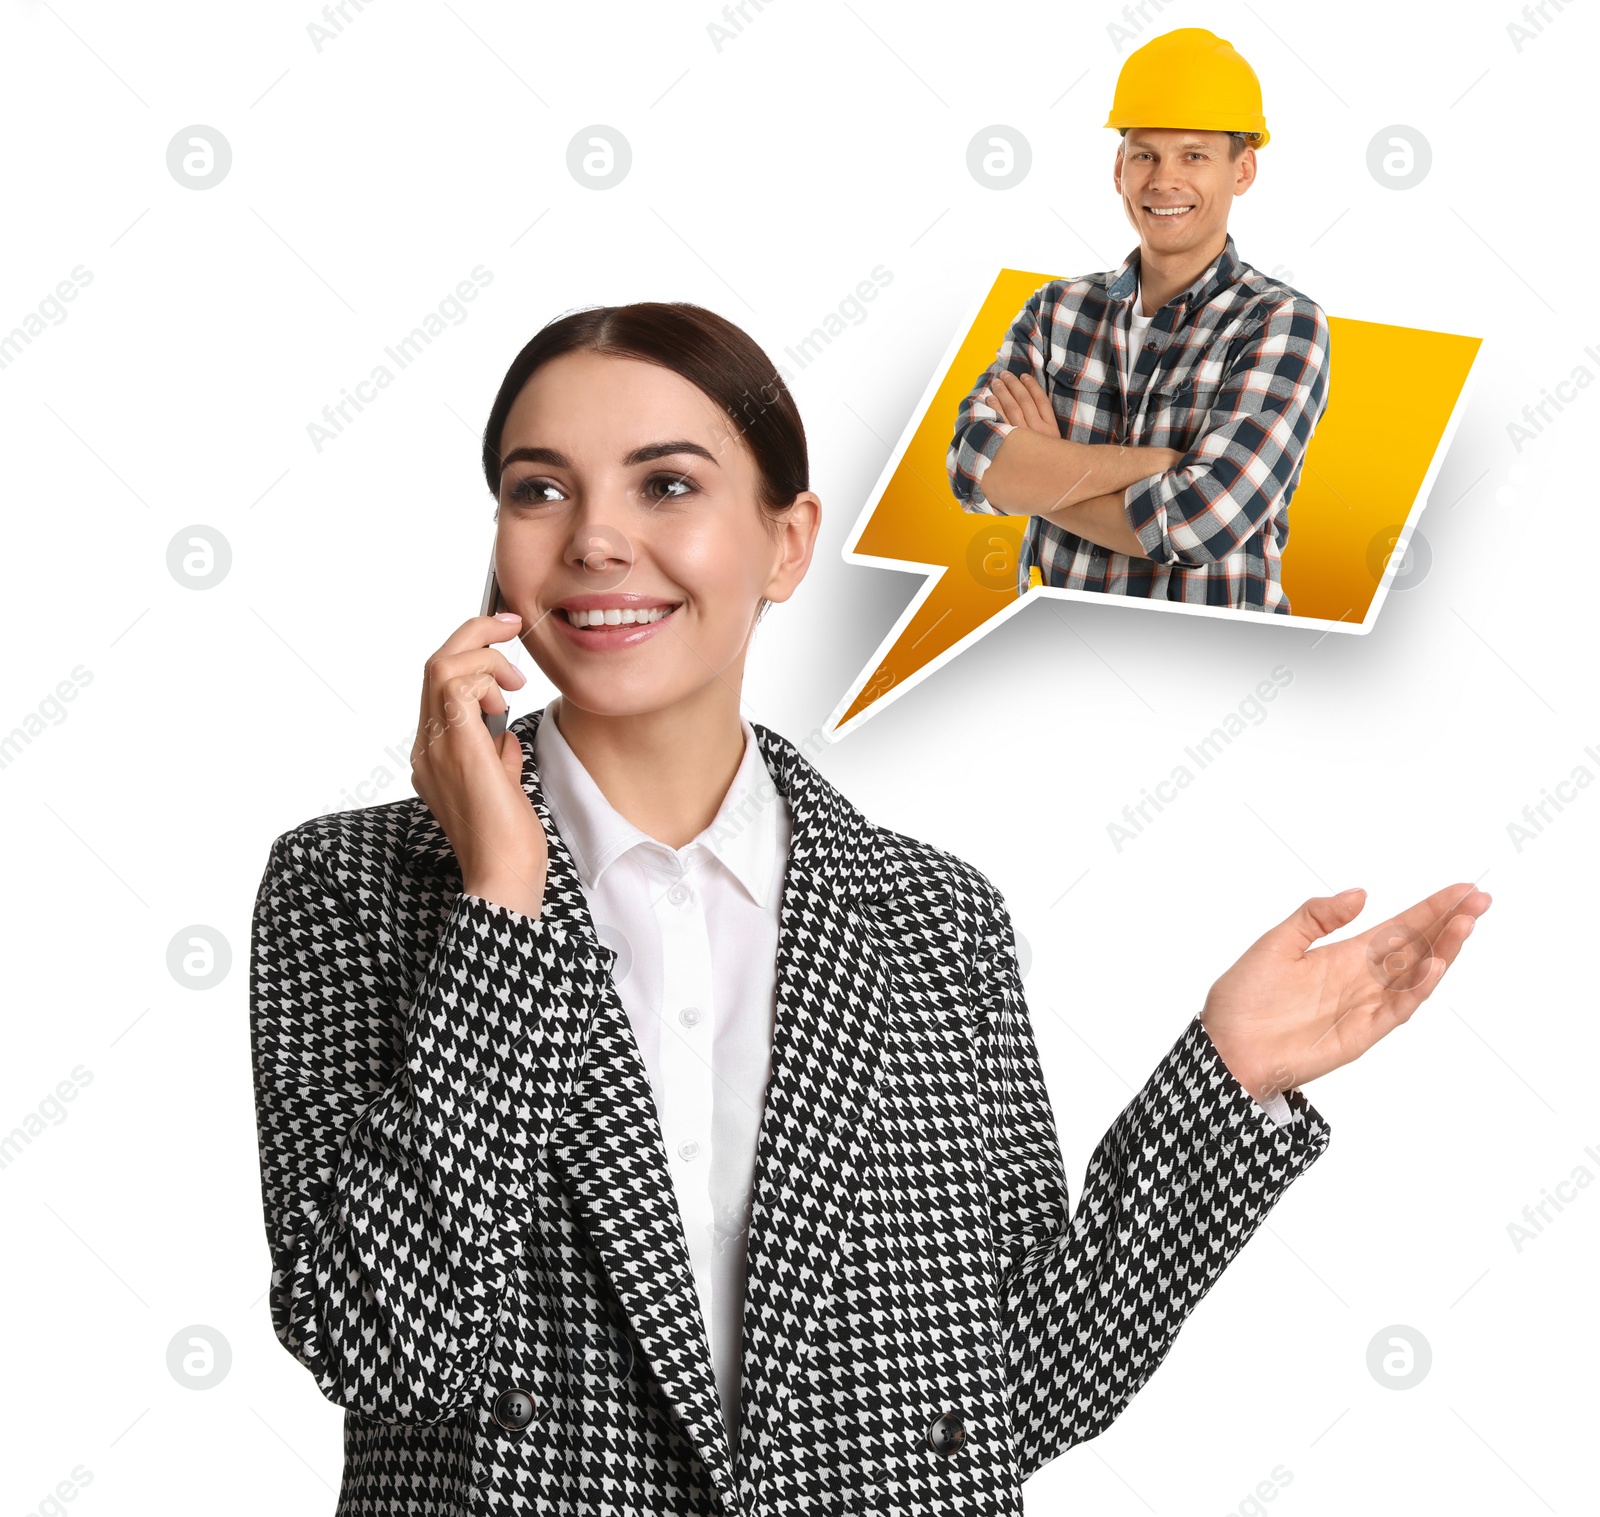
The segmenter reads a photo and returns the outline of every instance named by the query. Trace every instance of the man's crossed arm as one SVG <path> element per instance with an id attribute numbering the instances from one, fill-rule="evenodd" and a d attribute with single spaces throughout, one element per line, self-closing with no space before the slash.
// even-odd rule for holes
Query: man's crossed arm
<path id="1" fill-rule="evenodd" d="M 963 403 L 946 463 L 953 489 L 963 510 L 1043 516 L 1101 546 L 1166 565 L 1199 566 L 1219 562 L 1260 531 L 1296 480 L 1311 433 L 1326 406 L 1328 389 L 1328 326 L 1321 309 L 1302 297 L 1281 300 L 1250 326 L 1206 412 L 1206 430 L 1183 453 L 1162 447 L 1078 443 L 1063 438 L 1039 375 L 1052 340 L 1042 306 L 1051 286 L 1043 286 L 1020 312 L 1001 347 L 997 367 Z"/>
<path id="2" fill-rule="evenodd" d="M 993 406 L 1015 430 L 1008 434 L 983 475 L 983 490 L 990 504 L 1004 515 L 1039 515 L 1097 545 L 1137 558 L 1149 557 L 1127 517 L 1123 494 L 1129 485 L 1175 467 L 1183 453 L 1166 447 L 1079 443 L 1062 438 L 1049 397 L 1033 375 L 1002 371 L 990 385 Z"/>

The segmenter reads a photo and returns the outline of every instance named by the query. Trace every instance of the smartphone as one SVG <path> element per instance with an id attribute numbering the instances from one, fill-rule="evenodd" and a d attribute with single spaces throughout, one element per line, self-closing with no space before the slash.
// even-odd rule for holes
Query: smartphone
<path id="1" fill-rule="evenodd" d="M 479 615 L 496 615 L 503 607 L 496 572 L 494 559 L 492 555 L 489 568 Z"/>
<path id="2" fill-rule="evenodd" d="M 497 614 L 503 606 L 495 568 L 494 558 L 492 554 L 479 615 L 487 616 Z M 506 729 L 509 717 L 509 706 L 507 709 L 497 712 L 482 711 L 481 715 L 492 737 L 498 740 Z"/>

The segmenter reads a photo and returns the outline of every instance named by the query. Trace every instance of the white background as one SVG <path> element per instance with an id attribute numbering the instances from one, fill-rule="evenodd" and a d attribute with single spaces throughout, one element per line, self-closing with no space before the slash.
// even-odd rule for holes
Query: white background
<path id="1" fill-rule="evenodd" d="M 332 1512 L 341 1463 L 339 1416 L 272 1335 L 252 1111 L 245 975 L 251 905 L 272 837 L 315 813 L 404 795 L 423 658 L 476 608 L 493 527 L 477 438 L 505 365 L 540 324 L 574 305 L 687 298 L 724 312 L 780 358 L 881 263 L 894 278 L 865 316 L 793 378 L 827 518 L 808 582 L 760 627 L 745 712 L 801 743 L 824 721 L 919 581 L 842 563 L 839 548 L 961 318 L 1001 265 L 1071 274 L 1114 266 L 1135 242 L 1109 180 L 1116 135 L 1102 126 L 1121 57 L 1160 29 L 1205 24 L 1236 43 L 1262 76 L 1272 140 L 1231 224 L 1242 258 L 1311 294 L 1331 314 L 1483 336 L 1475 394 L 1421 524 L 1433 561 L 1365 638 L 1059 602 L 1031 607 L 815 761 L 870 816 L 972 859 L 1012 903 L 1074 1195 L 1093 1146 L 1230 961 L 1309 894 L 1367 885 L 1370 923 L 1453 879 L 1479 879 L 1497 899 L 1438 995 L 1368 1057 L 1309 1086 L 1333 1140 L 1194 1314 L 1165 1364 L 1109 1432 L 1053 1462 L 1026 1486 L 1030 1513 L 1592 1511 L 1597 1193 L 1583 1187 L 1519 1250 L 1507 1226 L 1578 1170 L 1600 1175 L 1591 949 L 1597 789 L 1590 786 L 1519 850 L 1507 826 L 1595 754 L 1592 386 L 1517 451 L 1507 425 L 1580 366 L 1600 374 L 1592 298 L 1592 9 L 1551 5 L 1519 47 L 1507 4 L 1154 5 L 1115 43 L 1113 5 L 774 0 L 718 48 L 712 2 L 576 6 L 372 0 L 317 50 L 311 1 L 238 7 L 4 0 L 2 334 L 82 265 L 93 279 L 0 373 L 7 574 L 0 735 L 48 713 L 0 771 L 8 852 L 0 1135 L 49 1110 L 0 1171 L 7 1357 L 0 1507 L 37 1514 L 65 1481 L 79 1513 Z M 306 428 L 478 264 L 494 276 L 467 314 L 320 453 Z M 1106 827 L 1281 664 L 1293 678 L 1268 713 L 1120 853 Z M 967 142 L 995 122 L 1020 130 L 1034 150 L 1027 180 L 997 193 L 967 173 Z M 214 189 L 186 189 L 167 170 L 168 141 L 194 123 L 227 137 L 233 167 Z M 214 1390 L 187 1389 L 167 1372 L 168 1342 L 195 1323 L 228 1340 L 233 1366 Z M 567 142 L 595 123 L 627 137 L 633 169 L 603 193 L 568 174 Z M 1429 176 L 1397 192 L 1368 173 L 1368 142 L 1398 124 L 1432 144 Z M 193 590 L 167 569 L 169 543 L 195 525 L 226 538 L 233 564 L 214 589 Z M 168 943 L 198 923 L 232 946 L 232 970 L 203 992 L 168 972 Z M 1394 1325 L 1431 1345 L 1432 1371 L 1406 1392 L 1374 1379 L 1367 1346 Z M 50 711 L 51 692 L 81 666 L 76 700 Z"/>

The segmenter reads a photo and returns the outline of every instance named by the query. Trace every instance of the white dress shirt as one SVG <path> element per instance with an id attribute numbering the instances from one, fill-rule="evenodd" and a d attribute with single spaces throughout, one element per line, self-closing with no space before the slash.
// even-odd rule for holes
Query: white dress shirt
<path id="1" fill-rule="evenodd" d="M 770 1070 L 779 914 L 790 836 L 789 810 L 764 763 L 753 728 L 741 717 L 745 745 L 741 763 L 712 823 L 682 849 L 672 849 L 631 824 L 611 806 L 556 726 L 557 696 L 534 734 L 534 754 L 548 805 L 572 854 L 599 936 L 619 952 L 617 987 L 651 1083 L 684 1229 L 730 1446 L 737 1446 L 748 1225 L 757 1139 Z M 1293 1115 L 1281 1094 L 1264 1106 L 1280 1126 Z"/>
<path id="2" fill-rule="evenodd" d="M 740 718 L 745 741 L 742 761 L 712 823 L 681 849 L 672 849 L 631 824 L 611 806 L 556 726 L 557 696 L 534 734 L 534 753 L 548 806 L 572 854 L 599 936 L 618 951 L 617 986 L 650 1079 L 681 1214 L 730 1446 L 736 1445 L 741 1375 L 747 1232 L 757 1138 L 770 1070 L 779 914 L 791 830 L 787 803 L 775 787 L 749 722 Z"/>

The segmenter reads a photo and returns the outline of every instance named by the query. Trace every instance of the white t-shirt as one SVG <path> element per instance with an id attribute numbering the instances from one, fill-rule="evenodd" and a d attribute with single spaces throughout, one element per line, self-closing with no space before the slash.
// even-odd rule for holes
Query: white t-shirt
<path id="1" fill-rule="evenodd" d="M 1130 309 L 1130 327 L 1122 362 L 1122 375 L 1124 391 L 1129 387 L 1131 368 L 1146 339 L 1145 335 L 1154 318 L 1155 312 L 1148 316 L 1141 314 L 1143 303 L 1142 282 Z"/>

